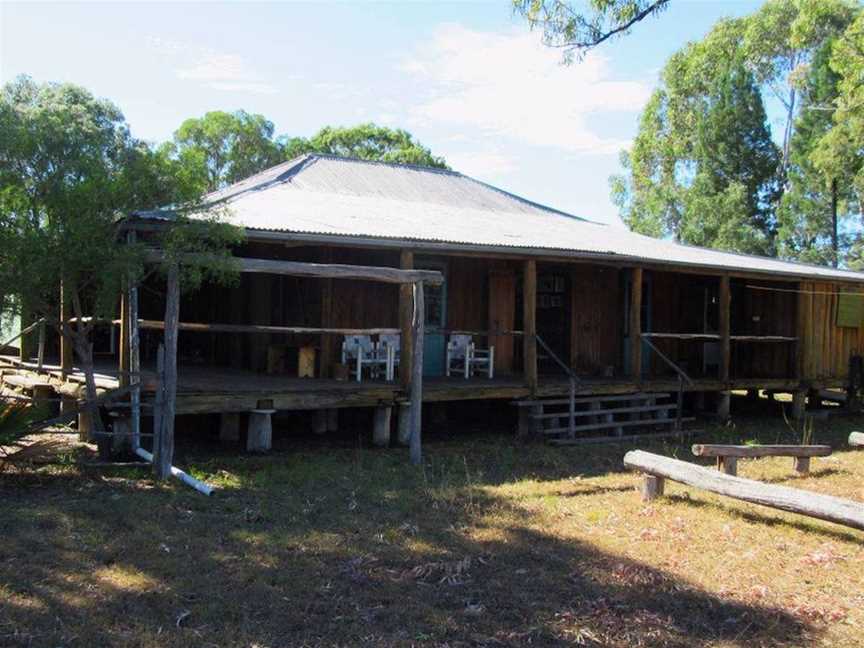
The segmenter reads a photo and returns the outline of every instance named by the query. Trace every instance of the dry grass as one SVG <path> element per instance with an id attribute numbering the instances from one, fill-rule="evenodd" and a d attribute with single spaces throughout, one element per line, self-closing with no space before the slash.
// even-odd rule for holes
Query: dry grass
<path id="1" fill-rule="evenodd" d="M 271 456 L 257 458 L 214 452 L 214 446 L 183 447 L 185 465 L 223 487 L 209 500 L 178 484 L 157 485 L 135 470 L 96 473 L 78 469 L 73 460 L 0 477 L 0 645 L 45 646 L 514 646 L 860 646 L 864 612 L 864 533 L 725 499 L 670 483 L 667 497 L 647 507 L 636 494 L 637 476 L 621 471 L 622 447 L 561 449 L 516 444 L 508 434 L 475 431 L 455 440 L 431 434 L 424 471 L 407 466 L 405 450 L 372 451 L 349 439 L 287 443 Z M 864 501 L 864 453 L 839 449 L 854 420 L 838 418 L 817 424 L 816 439 L 839 448 L 833 457 L 814 460 L 810 478 L 793 477 L 790 459 L 740 462 L 741 475 Z M 790 433 L 777 417 L 739 421 L 739 428 L 714 431 L 717 439 L 789 439 Z M 650 449 L 692 460 L 686 447 L 657 444 Z"/>

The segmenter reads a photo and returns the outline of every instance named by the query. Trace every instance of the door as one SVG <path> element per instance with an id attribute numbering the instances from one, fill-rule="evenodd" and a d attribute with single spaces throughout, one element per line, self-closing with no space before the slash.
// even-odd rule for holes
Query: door
<path id="1" fill-rule="evenodd" d="M 425 263 L 417 266 L 419 269 L 436 270 L 442 273 L 444 281 L 441 285 L 433 286 L 424 283 L 425 324 L 423 370 L 424 376 L 431 377 L 443 376 L 445 372 L 446 318 L 446 310 L 447 280 L 446 263 Z"/>
<path id="2" fill-rule="evenodd" d="M 511 270 L 492 270 L 489 276 L 489 302 L 488 327 L 490 331 L 512 331 L 514 327 L 516 307 L 516 283 L 515 272 Z M 500 335 L 490 335 L 489 344 L 495 347 L 495 372 L 511 373 L 513 369 L 514 339 L 509 333 Z"/>
<path id="3" fill-rule="evenodd" d="M 569 275 L 563 271 L 548 270 L 538 273 L 537 290 L 536 323 L 537 333 L 556 355 L 564 362 L 568 362 L 570 355 L 570 340 Z M 539 370 L 560 375 L 561 370 L 557 363 L 542 349 L 538 349 Z"/>

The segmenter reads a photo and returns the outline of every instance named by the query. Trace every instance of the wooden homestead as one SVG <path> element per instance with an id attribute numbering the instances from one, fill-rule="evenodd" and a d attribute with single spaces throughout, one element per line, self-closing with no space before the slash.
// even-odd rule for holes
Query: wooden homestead
<path id="1" fill-rule="evenodd" d="M 208 286 L 180 297 L 177 336 L 176 414 L 221 414 L 221 435 L 235 440 L 246 425 L 265 425 L 256 413 L 308 410 L 317 430 L 335 429 L 342 408 L 373 408 L 377 442 L 388 442 L 391 425 L 405 442 L 410 435 L 411 393 L 422 403 L 497 400 L 510 406 L 523 431 L 544 430 L 554 440 L 567 443 L 681 428 L 684 408 L 709 407 L 726 416 L 733 389 L 793 393 L 799 414 L 808 394 L 850 386 L 850 361 L 864 350 L 864 274 L 686 246 L 637 234 L 540 205 L 452 171 L 307 154 L 207 196 L 205 210 L 218 210 L 245 231 L 246 241 L 235 250 L 243 271 L 236 287 Z M 152 399 L 157 355 L 166 321 L 164 280 L 152 275 L 125 295 L 115 321 L 106 323 L 94 340 L 100 386 L 108 389 L 128 382 L 129 372 L 140 377 L 140 399 Z M 24 338 L 21 357 L 4 356 L 6 386 L 47 384 L 67 394 L 82 379 L 55 339 L 43 340 L 40 353 L 35 335 Z M 387 335 L 399 340 L 394 356 L 367 372 L 342 356 L 343 343 L 354 335 L 376 344 Z M 129 214 L 123 227 L 145 243 L 176 217 L 170 210 Z M 466 338 L 478 353 L 493 351 L 481 372 L 461 365 L 451 371 L 449 344 Z M 416 336 L 416 291 L 425 303 L 421 349 L 411 349 Z M 354 268 L 342 276 L 334 267 Z"/>

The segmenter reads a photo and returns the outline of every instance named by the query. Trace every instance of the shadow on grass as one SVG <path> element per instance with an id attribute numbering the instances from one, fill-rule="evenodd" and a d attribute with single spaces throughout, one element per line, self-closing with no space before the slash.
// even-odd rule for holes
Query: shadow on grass
<path id="1" fill-rule="evenodd" d="M 224 646 L 503 646 L 628 645 L 690 647 L 721 643 L 731 646 L 773 644 L 800 645 L 819 633 L 778 608 L 720 598 L 662 570 L 598 550 L 595 546 L 531 528 L 531 515 L 507 499 L 490 495 L 481 470 L 459 462 L 429 461 L 424 474 L 384 455 L 334 453 L 313 461 L 303 454 L 240 461 L 243 484 L 208 500 L 174 485 L 150 488 L 147 482 L 43 476 L 35 489 L 0 484 L 0 645 Z M 501 477 L 489 468 L 493 483 Z"/>

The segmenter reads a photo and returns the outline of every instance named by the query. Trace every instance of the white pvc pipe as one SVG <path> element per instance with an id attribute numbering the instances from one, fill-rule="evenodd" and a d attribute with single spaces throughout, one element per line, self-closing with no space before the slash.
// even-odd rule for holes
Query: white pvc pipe
<path id="1" fill-rule="evenodd" d="M 206 483 L 196 479 L 180 469 L 173 466 L 170 469 L 172 475 L 184 483 L 205 495 L 211 495 L 214 490 L 214 488 Z M 134 450 L 138 456 L 151 463 L 153 462 L 153 454 L 139 447 Z"/>

